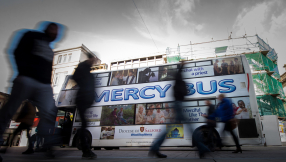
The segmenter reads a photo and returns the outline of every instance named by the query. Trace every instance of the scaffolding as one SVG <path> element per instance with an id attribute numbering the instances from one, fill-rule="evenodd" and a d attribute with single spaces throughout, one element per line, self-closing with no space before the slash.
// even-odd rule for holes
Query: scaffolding
<path id="1" fill-rule="evenodd" d="M 176 48 L 167 48 L 166 53 L 168 62 L 172 60 L 172 62 L 182 60 L 195 60 L 215 58 L 228 56 L 239 55 L 244 54 L 249 64 L 252 74 L 255 91 L 257 98 L 257 102 L 260 115 L 276 115 L 280 117 L 286 117 L 286 102 L 285 96 L 282 85 L 280 81 L 280 76 L 277 64 L 278 55 L 274 49 L 270 47 L 268 43 L 267 43 L 257 35 L 253 36 L 244 36 L 236 38 L 232 38 L 231 35 L 227 39 L 219 40 L 212 40 L 208 42 L 196 43 L 192 43 L 184 45 L 180 45 Z"/>

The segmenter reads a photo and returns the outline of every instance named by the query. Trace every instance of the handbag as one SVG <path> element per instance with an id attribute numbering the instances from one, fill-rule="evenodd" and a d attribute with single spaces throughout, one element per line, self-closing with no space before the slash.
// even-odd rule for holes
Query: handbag
<path id="1" fill-rule="evenodd" d="M 230 129 L 233 130 L 238 126 L 237 119 L 235 118 L 231 119 L 230 118 L 229 123 Z"/>

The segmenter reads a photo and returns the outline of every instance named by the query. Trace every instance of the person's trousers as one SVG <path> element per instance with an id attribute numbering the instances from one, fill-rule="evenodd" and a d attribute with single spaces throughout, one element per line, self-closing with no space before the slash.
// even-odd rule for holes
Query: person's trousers
<path id="1" fill-rule="evenodd" d="M 182 108 L 182 101 L 175 101 L 175 109 L 176 123 L 183 123 L 186 119 L 184 116 Z M 163 143 L 167 134 L 167 132 L 168 132 L 172 131 L 169 129 L 172 127 L 167 127 L 168 129 L 164 132 L 162 132 L 158 139 L 154 142 L 155 143 L 151 146 L 150 151 L 158 152 L 160 148 L 160 147 Z M 193 140 L 195 141 L 194 143 L 197 147 L 200 153 L 201 153 L 209 152 L 209 150 L 202 142 L 201 136 L 200 136 L 198 132 L 197 134 L 193 135 Z M 186 124 L 184 125 L 188 127 L 186 130 L 188 130 L 192 133 L 193 131 L 190 124 Z"/>
<path id="2" fill-rule="evenodd" d="M 228 122 L 225 122 L 225 126 L 224 131 L 226 131 L 230 133 L 235 143 L 237 149 L 240 149 L 240 146 L 238 138 L 235 134 L 233 130 L 231 128 L 231 124 L 228 120 Z M 220 137 L 218 143 L 221 147 L 222 145 L 222 143 Z"/>
<path id="3" fill-rule="evenodd" d="M 155 152 L 159 151 L 160 147 L 164 141 L 167 134 L 170 130 L 166 130 L 166 131 L 161 133 L 159 137 L 154 143 L 151 147 L 150 150 L 150 151 L 154 151 Z M 180 122 L 185 119 L 184 118 L 182 111 L 182 102 L 180 101 L 175 101 L 175 103 L 176 123 L 180 123 Z M 169 128 L 171 127 L 166 127 Z"/>
<path id="4" fill-rule="evenodd" d="M 3 107 L 0 111 L 0 143 L 3 143 L 3 138 L 2 136 L 5 130 L 8 123 L 17 110 L 20 106 L 23 101 L 27 99 L 32 100 L 35 105 L 38 108 L 39 112 L 40 121 L 38 125 L 38 134 L 44 137 L 45 135 L 45 143 L 47 147 L 50 147 L 51 140 L 51 136 L 54 132 L 55 124 L 57 113 L 57 109 L 55 105 L 55 102 L 53 98 L 53 92 L 52 88 L 50 84 L 44 84 L 32 78 L 24 76 L 19 76 L 14 80 L 11 94 L 7 103 Z"/>
<path id="5" fill-rule="evenodd" d="M 15 137 L 16 137 L 18 133 L 26 129 L 27 133 L 26 131 L 27 134 L 28 142 L 29 143 L 28 147 L 33 149 L 32 145 L 33 145 L 30 137 L 30 133 L 29 133 L 31 129 L 31 125 L 26 124 L 22 122 L 13 133 L 12 139 L 11 143 Z"/>
<path id="6" fill-rule="evenodd" d="M 224 130 L 229 132 L 231 135 L 235 143 L 237 149 L 240 149 L 240 145 L 237 137 L 231 127 L 231 122 L 229 121 L 225 123 L 225 129 Z"/>
<path id="7" fill-rule="evenodd" d="M 37 145 L 36 143 L 36 148 L 39 148 L 40 144 L 42 144 L 42 137 L 41 136 L 37 134 L 36 139 Z"/>
<path id="8" fill-rule="evenodd" d="M 87 138 L 87 133 L 86 129 L 87 125 L 87 121 L 85 117 L 85 112 L 88 107 L 89 109 L 89 106 L 85 106 L 85 105 L 78 104 L 77 106 L 81 120 L 81 125 L 80 136 L 82 148 L 82 152 L 84 152 L 88 150 L 90 150 L 90 144 L 89 146 L 86 136 Z"/>

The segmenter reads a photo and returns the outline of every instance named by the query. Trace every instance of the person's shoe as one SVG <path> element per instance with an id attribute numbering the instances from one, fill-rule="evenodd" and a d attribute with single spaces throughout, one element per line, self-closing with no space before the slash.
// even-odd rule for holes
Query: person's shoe
<path id="1" fill-rule="evenodd" d="M 150 157 L 156 156 L 158 158 L 167 158 L 167 155 L 165 155 L 161 153 L 158 151 L 149 151 L 148 156 L 152 156 Z"/>
<path id="2" fill-rule="evenodd" d="M 32 149 L 28 149 L 24 152 L 21 153 L 24 154 L 33 154 L 34 152 L 34 150 Z"/>
<path id="3" fill-rule="evenodd" d="M 238 153 L 238 152 L 242 153 L 242 151 L 240 147 L 239 149 L 237 149 L 233 152 L 231 153 Z"/>
<path id="4" fill-rule="evenodd" d="M 83 152 L 82 157 L 82 158 L 93 159 L 97 158 L 97 155 L 90 150 Z"/>

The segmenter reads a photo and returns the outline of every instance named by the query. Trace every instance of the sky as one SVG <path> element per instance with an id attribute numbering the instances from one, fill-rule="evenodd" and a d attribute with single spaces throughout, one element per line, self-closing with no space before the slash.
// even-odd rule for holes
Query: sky
<path id="1" fill-rule="evenodd" d="M 66 32 L 63 40 L 57 44 L 55 50 L 76 47 L 83 44 L 96 54 L 103 62 L 107 63 L 111 61 L 121 60 L 164 53 L 167 47 L 175 48 L 180 44 L 189 44 L 190 41 L 194 42 L 204 42 L 212 40 L 226 39 L 231 31 L 233 37 L 239 37 L 247 33 L 247 35 L 253 35 L 257 34 L 266 41 L 275 49 L 278 54 L 278 63 L 280 74 L 284 73 L 283 65 L 286 63 L 286 57 L 284 52 L 286 33 L 286 0 L 280 0 L 198 0 L 134 0 L 135 3 L 144 21 L 143 22 L 132 0 L 24 0 L 0 0 L 0 76 L 0 92 L 7 92 L 7 87 L 12 74 L 11 65 L 6 52 L 10 39 L 14 32 L 20 29 L 35 29 L 38 22 L 43 21 L 52 21 L 60 23 L 66 26 Z"/>

